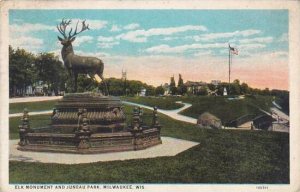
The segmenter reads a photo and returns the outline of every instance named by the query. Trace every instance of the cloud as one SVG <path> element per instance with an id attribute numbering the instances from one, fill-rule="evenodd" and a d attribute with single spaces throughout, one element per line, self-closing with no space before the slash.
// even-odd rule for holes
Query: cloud
<path id="1" fill-rule="evenodd" d="M 261 55 L 256 55 L 257 53 L 261 54 L 262 53 L 262 49 L 266 47 L 266 45 L 264 44 L 258 43 L 240 44 L 238 45 L 234 43 L 232 44 L 230 44 L 230 46 L 235 48 L 238 49 L 238 57 L 254 57 L 255 55 L 261 57 Z M 223 49 L 218 52 L 223 55 L 227 55 L 228 53 L 228 49 L 226 46 L 226 49 Z"/>
<path id="2" fill-rule="evenodd" d="M 78 21 L 78 28 L 79 26 L 78 31 L 81 27 L 81 22 L 85 20 L 85 23 L 88 24 L 90 29 L 93 30 L 99 30 L 106 27 L 108 23 L 108 21 L 102 20 L 83 19 L 75 18 L 71 18 L 71 23 L 68 27 L 68 28 L 72 27 L 74 31 L 77 23 Z M 62 20 L 61 19 L 56 19 L 58 25 Z M 68 20 L 70 19 L 65 19 Z"/>
<path id="3" fill-rule="evenodd" d="M 9 26 L 10 33 L 14 34 L 15 35 L 19 35 L 23 33 L 27 33 L 39 31 L 52 30 L 56 30 L 55 26 L 51 26 L 38 23 L 33 24 L 31 23 L 23 23 L 21 24 L 13 24 Z"/>
<path id="4" fill-rule="evenodd" d="M 165 37 L 161 40 L 165 41 L 169 41 L 176 40 L 179 38 L 177 37 Z"/>
<path id="5" fill-rule="evenodd" d="M 44 43 L 43 39 L 36 38 L 28 36 L 20 36 L 17 38 L 11 38 L 10 41 L 10 45 L 15 48 L 17 48 L 17 47 L 29 50 L 33 52 L 35 52 L 39 49 L 41 48 Z"/>
<path id="6" fill-rule="evenodd" d="M 197 56 L 211 55 L 212 54 L 212 50 L 208 50 L 206 51 L 200 51 L 195 53 L 194 56 L 199 57 Z"/>
<path id="7" fill-rule="evenodd" d="M 86 23 L 89 24 L 91 30 L 94 29 L 98 30 L 106 27 L 108 23 L 107 21 L 101 20 L 86 20 Z"/>
<path id="8" fill-rule="evenodd" d="M 191 25 L 188 25 L 184 26 L 177 27 L 161 28 L 152 28 L 147 30 L 141 29 L 142 30 L 129 31 L 129 32 L 118 35 L 117 38 L 125 40 L 132 42 L 146 42 L 148 37 L 152 36 L 167 35 L 172 35 L 172 34 L 184 32 L 189 31 L 205 31 L 208 29 L 204 26 L 200 26 L 202 25 L 197 26 Z"/>
<path id="9" fill-rule="evenodd" d="M 139 28 L 140 25 L 137 23 L 132 23 L 130 24 L 129 24 L 123 27 L 123 29 L 128 30 L 133 30 Z"/>
<path id="10" fill-rule="evenodd" d="M 258 38 L 247 39 L 243 39 L 239 40 L 239 43 L 243 43 L 241 44 L 248 43 L 271 43 L 273 41 L 273 37 L 256 37 Z"/>
<path id="11" fill-rule="evenodd" d="M 280 42 L 288 42 L 288 34 L 287 33 L 283 33 L 279 38 L 277 41 Z"/>
<path id="12" fill-rule="evenodd" d="M 96 39 L 99 41 L 104 42 L 110 42 L 114 41 L 114 37 L 110 37 L 100 36 Z"/>
<path id="13" fill-rule="evenodd" d="M 252 56 L 257 57 L 262 57 L 264 59 L 286 59 L 288 56 L 289 55 L 288 52 L 284 51 L 271 51 L 273 52 L 269 52 L 255 53 L 257 54 Z"/>
<path id="14" fill-rule="evenodd" d="M 247 37 L 253 35 L 255 35 L 261 33 L 261 31 L 259 30 L 251 29 L 247 29 L 249 30 L 238 31 L 222 33 L 210 33 L 197 36 L 192 36 L 192 38 L 196 41 L 209 41 L 217 39 L 231 38 L 234 37 Z"/>
<path id="15" fill-rule="evenodd" d="M 73 46 L 75 47 L 79 46 L 83 43 L 89 43 L 93 42 L 93 37 L 91 36 L 80 36 L 76 37 L 76 38 L 74 42 L 73 41 Z"/>
<path id="16" fill-rule="evenodd" d="M 253 50 L 258 49 L 265 48 L 266 46 L 265 44 L 253 43 L 249 44 L 242 44 L 237 47 L 238 49 L 243 50 L 251 50 L 255 49 Z"/>
<path id="17" fill-rule="evenodd" d="M 164 44 L 152 47 L 146 49 L 145 52 L 150 53 L 181 53 L 185 51 L 193 49 L 193 50 L 198 49 L 203 49 L 220 48 L 227 48 L 228 44 L 226 43 L 212 43 L 210 44 L 191 44 L 183 45 L 179 46 L 171 47 L 168 45 Z"/>
<path id="18" fill-rule="evenodd" d="M 101 42 L 97 43 L 97 45 L 99 48 L 103 48 L 107 49 L 108 48 L 112 48 L 114 46 L 119 44 L 120 43 L 116 41 L 114 42 Z"/>
<path id="19" fill-rule="evenodd" d="M 97 46 L 100 48 L 106 48 L 104 49 L 111 48 L 114 46 L 119 44 L 119 41 L 117 40 L 113 37 L 110 37 L 100 36 L 96 39 L 98 40 Z"/>
<path id="20" fill-rule="evenodd" d="M 133 30 L 139 28 L 140 25 L 137 23 L 133 23 L 126 25 L 122 27 L 123 26 L 115 25 L 116 24 L 112 25 L 112 26 L 110 30 L 112 32 L 118 32 L 124 30 Z"/>
<path id="21" fill-rule="evenodd" d="M 117 32 L 123 30 L 117 25 L 113 25 L 110 30 L 112 32 Z"/>
<path id="22" fill-rule="evenodd" d="M 105 52 L 86 52 L 81 50 L 77 50 L 79 51 L 76 51 L 76 54 L 80 56 L 91 56 L 96 57 L 100 59 L 104 57 L 110 57 L 110 54 Z"/>

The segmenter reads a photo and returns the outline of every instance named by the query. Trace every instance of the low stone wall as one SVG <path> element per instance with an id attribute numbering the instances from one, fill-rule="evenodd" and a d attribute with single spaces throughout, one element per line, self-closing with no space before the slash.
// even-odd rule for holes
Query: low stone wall
<path id="1" fill-rule="evenodd" d="M 112 133 L 98 134 L 100 133 L 92 134 L 79 133 L 73 134 L 43 133 L 33 133 L 35 132 L 26 133 L 22 144 L 20 141 L 18 149 L 24 151 L 56 152 L 69 153 L 78 153 L 85 154 L 98 153 L 113 152 L 122 151 L 139 150 L 147 148 L 161 143 L 160 133 L 159 129 L 155 128 L 148 128 L 150 129 L 138 130 L 133 130 L 124 132 Z"/>

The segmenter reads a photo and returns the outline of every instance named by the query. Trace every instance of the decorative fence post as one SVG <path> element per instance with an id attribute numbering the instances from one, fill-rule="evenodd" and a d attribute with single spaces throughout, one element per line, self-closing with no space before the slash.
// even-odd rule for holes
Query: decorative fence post
<path id="1" fill-rule="evenodd" d="M 142 129 L 143 121 L 142 117 L 143 115 L 143 109 L 140 107 L 138 108 L 139 112 L 139 129 Z"/>
<path id="2" fill-rule="evenodd" d="M 21 119 L 22 123 L 18 128 L 19 128 L 19 132 L 20 140 L 19 145 L 23 146 L 27 144 L 26 134 L 29 132 L 30 128 L 29 120 L 29 116 L 27 108 L 24 108 L 23 115 Z"/>
<path id="3" fill-rule="evenodd" d="M 80 108 L 78 111 L 78 121 L 79 129 L 76 133 L 76 137 L 78 138 L 79 142 L 78 146 L 78 150 L 82 150 L 87 149 L 90 147 L 89 139 L 90 139 L 91 132 L 89 128 L 89 124 L 88 123 L 89 121 L 87 117 L 87 110 L 85 109 Z"/>
<path id="4" fill-rule="evenodd" d="M 154 109 L 153 112 L 153 114 L 152 127 L 157 128 L 158 128 L 159 132 L 161 128 L 161 125 L 159 124 L 158 117 L 157 107 L 156 106 L 152 109 Z"/>
<path id="5" fill-rule="evenodd" d="M 136 107 L 135 106 L 133 113 L 132 124 L 133 130 L 138 130 L 140 127 L 140 112 L 138 108 Z"/>
<path id="6" fill-rule="evenodd" d="M 133 135 L 133 140 L 134 150 L 137 150 L 141 148 L 143 144 L 143 131 L 141 125 L 141 114 L 142 116 L 141 108 L 135 107 L 133 112 L 132 125 L 132 131 L 131 131 Z"/>

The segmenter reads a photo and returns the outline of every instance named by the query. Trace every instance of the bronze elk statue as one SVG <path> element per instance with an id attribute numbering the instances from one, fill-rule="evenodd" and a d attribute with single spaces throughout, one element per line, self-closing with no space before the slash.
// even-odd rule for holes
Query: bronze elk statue
<path id="1" fill-rule="evenodd" d="M 79 56 L 75 54 L 73 48 L 72 43 L 76 38 L 77 35 L 86 30 L 89 30 L 89 26 L 83 20 L 81 30 L 77 31 L 78 27 L 79 20 L 77 23 L 74 31 L 72 34 L 73 28 L 71 28 L 67 36 L 66 31 L 67 27 L 71 24 L 71 20 L 64 20 L 64 18 L 58 26 L 57 24 L 57 28 L 59 32 L 63 37 L 57 37 L 63 46 L 61 53 L 64 64 L 67 69 L 70 76 L 74 85 L 73 90 L 75 92 L 77 92 L 77 84 L 78 74 L 85 74 L 90 76 L 94 80 L 96 80 L 94 75 L 98 75 L 101 79 L 105 86 L 107 96 L 108 94 L 107 86 L 103 76 L 104 64 L 101 60 L 95 57 L 85 56 Z"/>

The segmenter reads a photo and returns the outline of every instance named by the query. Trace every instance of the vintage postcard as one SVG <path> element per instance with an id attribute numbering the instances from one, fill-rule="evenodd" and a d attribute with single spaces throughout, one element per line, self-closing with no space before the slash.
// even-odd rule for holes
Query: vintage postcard
<path id="1" fill-rule="evenodd" d="M 299 80 L 299 13 L 300 3 L 296 1 L 99 1 L 0 1 L 1 15 L 1 137 L 0 141 L 1 151 L 0 191 L 197 191 L 300 191 L 299 140 Z"/>

